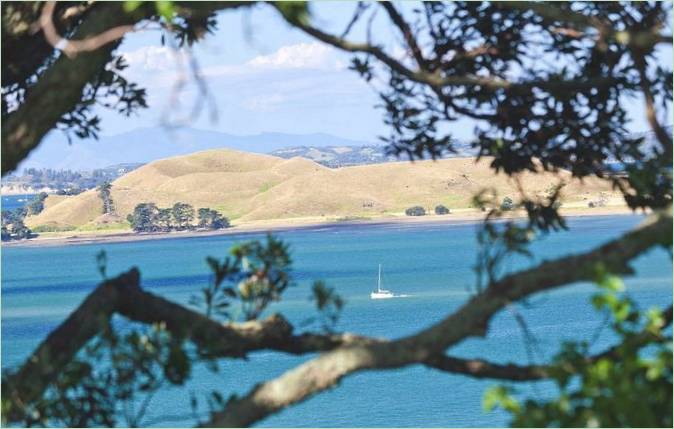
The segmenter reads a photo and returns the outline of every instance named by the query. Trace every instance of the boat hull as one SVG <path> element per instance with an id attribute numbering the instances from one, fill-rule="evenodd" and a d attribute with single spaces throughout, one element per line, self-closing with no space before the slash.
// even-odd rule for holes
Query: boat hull
<path id="1" fill-rule="evenodd" d="M 393 298 L 394 296 L 392 293 L 388 292 L 382 292 L 380 293 L 376 292 L 372 292 L 370 295 L 371 299 L 386 299 Z"/>

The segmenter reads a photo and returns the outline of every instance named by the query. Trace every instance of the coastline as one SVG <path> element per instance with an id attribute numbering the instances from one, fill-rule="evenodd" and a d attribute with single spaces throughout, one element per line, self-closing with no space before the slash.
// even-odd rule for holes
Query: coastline
<path id="1" fill-rule="evenodd" d="M 105 243 L 117 243 L 178 238 L 192 238 L 216 236 L 257 234 L 268 232 L 278 232 L 333 227 L 358 226 L 409 225 L 452 225 L 477 223 L 484 218 L 485 213 L 474 209 L 457 209 L 446 215 L 429 215 L 416 217 L 391 215 L 365 219 L 311 218 L 294 218 L 258 221 L 250 221 L 221 230 L 209 231 L 179 231 L 155 233 L 135 233 L 131 231 L 110 231 L 88 232 L 69 231 L 55 235 L 40 236 L 27 240 L 3 242 L 1 247 L 49 247 Z M 625 215 L 636 214 L 626 206 L 609 206 L 593 208 L 573 207 L 560 210 L 563 216 L 568 217 Z M 526 212 L 520 211 L 510 213 L 503 219 L 520 219 L 526 217 Z"/>

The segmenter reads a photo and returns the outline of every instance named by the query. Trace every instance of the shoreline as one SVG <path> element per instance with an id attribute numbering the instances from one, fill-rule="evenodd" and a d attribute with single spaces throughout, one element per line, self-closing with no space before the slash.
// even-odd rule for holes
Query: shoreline
<path id="1" fill-rule="evenodd" d="M 39 236 L 35 238 L 26 240 L 3 242 L 1 247 L 53 247 L 74 245 L 118 243 L 179 238 L 195 238 L 217 236 L 256 234 L 270 232 L 282 232 L 324 228 L 365 226 L 410 225 L 456 225 L 477 223 L 484 218 L 484 212 L 472 209 L 456 209 L 449 215 L 429 215 L 416 217 L 406 216 L 384 216 L 367 219 L 356 219 L 349 220 L 310 218 L 297 218 L 257 221 L 250 221 L 224 229 L 211 231 L 180 231 L 155 233 L 111 232 L 107 233 L 103 232 L 94 233 L 73 231 L 65 236 Z M 561 210 L 561 214 L 565 217 L 580 217 L 611 216 L 637 214 L 626 206 L 593 208 L 570 208 Z M 521 219 L 527 217 L 523 211 L 517 211 L 502 219 Z"/>

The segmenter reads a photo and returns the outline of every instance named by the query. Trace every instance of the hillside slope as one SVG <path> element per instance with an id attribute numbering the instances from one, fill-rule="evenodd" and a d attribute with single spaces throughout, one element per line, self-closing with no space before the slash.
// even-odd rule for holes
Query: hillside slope
<path id="1" fill-rule="evenodd" d="M 117 216 L 101 215 L 101 203 L 94 189 L 73 197 L 49 197 L 41 214 L 27 218 L 27 225 L 58 229 L 102 227 L 107 224 L 123 221 L 136 205 L 142 202 L 154 202 L 160 207 L 168 207 L 179 201 L 188 203 L 196 208 L 207 207 L 214 208 L 237 223 L 258 220 L 306 217 L 323 217 L 327 219 L 351 216 L 373 217 L 401 213 L 410 206 L 420 205 L 432 210 L 438 203 L 454 209 L 469 207 L 472 196 L 485 187 L 494 188 L 501 197 L 516 194 L 515 182 L 504 175 L 496 175 L 488 166 L 489 159 L 478 163 L 472 158 L 443 159 L 438 161 L 398 162 L 331 169 L 304 158 L 285 159 L 273 156 L 219 149 L 155 161 L 125 175 L 113 182 L 112 194 Z M 609 184 L 596 180 L 586 180 L 584 184 L 574 180 L 565 189 L 565 203 L 587 204 L 582 200 L 596 198 L 600 192 L 610 192 Z M 528 192 L 544 193 L 558 179 L 550 175 L 524 174 L 521 178 Z M 569 180 L 569 174 L 562 171 L 561 175 Z"/>

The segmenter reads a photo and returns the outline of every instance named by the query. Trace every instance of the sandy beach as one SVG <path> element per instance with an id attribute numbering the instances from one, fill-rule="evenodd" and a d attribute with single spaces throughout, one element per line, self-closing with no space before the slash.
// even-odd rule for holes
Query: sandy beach
<path id="1" fill-rule="evenodd" d="M 321 228 L 337 226 L 357 226 L 431 224 L 447 225 L 478 222 L 484 219 L 485 213 L 474 209 L 457 209 L 446 215 L 430 215 L 415 217 L 401 215 L 397 216 L 392 215 L 366 219 L 358 218 L 336 218 L 308 217 L 254 221 L 238 224 L 234 221 L 232 227 L 226 229 L 211 231 L 177 231 L 157 233 L 135 233 L 130 230 L 116 230 L 85 232 L 73 231 L 49 233 L 44 233 L 33 239 L 16 241 L 3 242 L 1 247 L 34 247 L 127 242 L 165 239 L 247 234 Z M 624 206 L 607 206 L 598 208 L 577 207 L 561 208 L 561 214 L 568 217 L 589 216 L 628 215 L 636 213 Z M 526 213 L 520 210 L 510 213 L 504 218 L 526 218 Z"/>

